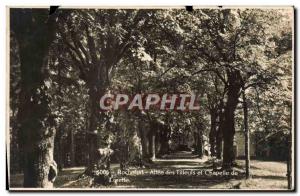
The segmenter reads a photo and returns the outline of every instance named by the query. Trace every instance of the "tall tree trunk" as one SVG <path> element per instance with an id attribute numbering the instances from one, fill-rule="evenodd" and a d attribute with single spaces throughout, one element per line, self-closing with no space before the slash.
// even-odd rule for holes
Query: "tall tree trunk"
<path id="1" fill-rule="evenodd" d="M 106 63 L 104 59 L 94 63 L 99 63 L 99 65 L 95 65 L 93 69 L 89 73 L 89 77 L 87 81 L 89 92 L 89 110 L 90 114 L 89 119 L 89 128 L 88 132 L 87 139 L 89 143 L 89 166 L 93 165 L 93 164 L 97 163 L 98 159 L 98 154 L 97 150 L 100 148 L 107 147 L 105 141 L 101 141 L 100 134 L 105 132 L 105 124 L 108 119 L 104 112 L 101 111 L 99 102 L 102 96 L 105 94 L 110 82 L 110 77 L 108 71 L 112 65 L 110 63 Z M 92 53 L 94 52 L 96 51 L 92 51 Z"/>
<path id="2" fill-rule="evenodd" d="M 54 158 L 56 161 L 58 169 L 58 171 L 61 171 L 63 167 L 62 144 L 63 127 L 62 122 L 60 122 L 57 127 L 56 133 L 54 141 L 55 145 L 54 146 Z M 59 95 L 58 104 L 58 111 L 61 111 L 62 107 L 63 96 L 62 89 L 62 78 L 61 73 L 62 69 L 62 65 L 63 64 L 59 63 L 57 69 L 58 80 L 57 78 L 58 87 L 57 94 Z"/>
<path id="3" fill-rule="evenodd" d="M 101 97 L 105 94 L 106 88 L 106 83 L 99 79 L 100 76 L 96 75 L 92 75 L 91 79 L 89 83 L 89 112 L 90 110 L 89 119 L 89 126 L 88 131 L 87 138 L 89 145 L 89 166 L 96 164 L 99 158 L 98 155 L 98 148 L 102 148 L 107 146 L 101 144 L 105 143 L 106 142 L 100 140 L 104 138 L 99 134 L 105 132 L 105 122 L 108 120 L 103 112 L 100 111 L 100 107 L 99 102 Z"/>
<path id="4" fill-rule="evenodd" d="M 219 128 L 217 129 L 216 140 L 216 155 L 217 159 L 221 159 L 222 155 L 222 143 L 223 139 L 221 129 Z"/>
<path id="5" fill-rule="evenodd" d="M 218 113 L 218 121 L 216 137 L 216 155 L 217 159 L 221 159 L 222 155 L 222 151 L 223 147 L 222 145 L 223 139 L 222 129 L 224 122 L 224 114 L 222 110 L 223 110 L 223 106 L 222 104 L 218 107 L 220 107 Z"/>
<path id="6" fill-rule="evenodd" d="M 209 135 L 210 148 L 211 156 L 216 156 L 216 149 L 215 151 L 216 147 L 216 124 L 217 126 L 216 122 L 217 114 L 215 110 L 216 109 L 210 109 L 211 125 L 211 127 Z"/>
<path id="7" fill-rule="evenodd" d="M 199 131 L 198 129 L 197 135 L 198 139 L 197 137 L 197 150 L 199 158 L 203 158 L 204 152 L 203 153 L 204 149 L 203 134 L 202 129 L 200 129 Z"/>
<path id="8" fill-rule="evenodd" d="M 138 123 L 139 134 L 141 139 L 142 151 L 142 160 L 148 162 L 149 160 L 148 146 L 147 137 L 147 133 L 145 127 L 144 128 L 143 123 L 140 119 Z"/>
<path id="9" fill-rule="evenodd" d="M 89 128 L 87 134 L 87 139 L 89 147 L 88 151 L 89 155 L 89 162 L 87 167 L 84 173 L 88 175 L 93 177 L 95 183 L 103 185 L 107 185 L 112 182 L 109 180 L 111 179 L 110 160 L 111 152 L 109 140 L 111 140 L 107 136 L 109 135 L 106 129 L 106 122 L 108 121 L 107 117 L 104 113 L 100 111 L 100 107 L 99 103 L 101 96 L 105 93 L 105 89 L 106 85 L 101 81 L 98 76 L 96 77 L 92 77 L 92 82 L 89 82 L 89 107 L 90 111 L 89 122 Z M 110 173 L 108 175 L 102 174 L 94 174 L 98 170 L 106 170 Z"/>
<path id="10" fill-rule="evenodd" d="M 155 160 L 156 158 L 156 137 L 154 133 L 152 136 L 152 160 Z"/>
<path id="11" fill-rule="evenodd" d="M 56 176 L 57 171 L 56 170 L 56 165 L 53 161 L 53 137 L 49 137 L 51 138 L 44 139 L 43 141 L 47 147 L 42 148 L 30 146 L 29 144 L 24 145 L 26 149 L 24 153 L 24 163 L 23 161 L 24 166 L 23 170 L 24 174 L 24 181 L 23 186 L 26 187 L 53 188 L 53 181 Z"/>
<path id="12" fill-rule="evenodd" d="M 62 126 L 59 126 L 56 132 L 55 139 L 54 138 L 55 143 L 54 148 L 54 158 L 57 164 L 58 170 L 59 171 L 61 171 L 63 167 L 62 149 L 61 140 L 61 134 L 62 130 L 60 130 L 60 127 Z"/>
<path id="13" fill-rule="evenodd" d="M 148 134 L 149 146 L 149 155 L 153 161 L 156 157 L 156 133 L 158 129 L 158 126 L 156 122 L 154 121 L 150 121 L 150 129 Z"/>
<path id="14" fill-rule="evenodd" d="M 151 130 L 148 136 L 149 144 L 149 156 L 150 156 L 152 160 L 154 160 L 156 156 L 155 151 L 156 151 L 155 138 L 155 134 L 151 131 L 153 130 Z"/>
<path id="15" fill-rule="evenodd" d="M 233 140 L 233 136 L 228 134 L 224 136 L 224 143 L 223 160 L 223 168 L 226 169 L 230 169 L 233 165 L 234 157 Z"/>
<path id="16" fill-rule="evenodd" d="M 238 102 L 239 95 L 241 87 L 241 77 L 240 72 L 236 70 L 232 71 L 227 70 L 228 82 L 229 83 L 228 87 L 227 102 L 225 107 L 224 118 L 224 123 L 222 128 L 223 132 L 224 147 L 223 150 L 223 169 L 230 169 L 233 165 L 235 158 L 234 146 L 235 124 L 235 112 Z"/>
<path id="17" fill-rule="evenodd" d="M 20 125 L 18 136 L 20 147 L 23 151 L 23 157 L 24 187 L 30 187 L 49 188 L 53 187 L 53 182 L 56 176 L 57 172 L 56 164 L 53 159 L 53 153 L 55 132 L 54 125 L 54 118 L 51 114 L 49 105 L 50 99 L 46 92 L 47 87 L 44 83 L 45 77 L 47 70 L 45 66 L 48 58 L 49 48 L 55 36 L 54 16 L 48 16 L 48 10 L 16 9 L 11 9 L 10 21 L 11 28 L 18 42 L 21 67 L 21 86 L 19 112 L 18 118 Z"/>
<path id="18" fill-rule="evenodd" d="M 161 125 L 160 128 L 159 132 L 160 134 L 159 141 L 160 139 L 160 146 L 161 144 L 160 149 L 158 155 L 161 156 L 169 153 L 169 138 L 170 130 L 167 125 Z"/>
<path id="19" fill-rule="evenodd" d="M 96 115 L 97 117 L 97 112 L 96 108 L 97 108 L 95 95 L 92 93 L 90 93 L 89 104 L 90 115 L 88 121 L 89 121 L 89 125 L 87 137 L 88 144 L 89 148 L 88 147 L 89 161 L 89 167 L 93 167 L 92 165 L 96 163 L 97 152 L 96 154 L 96 152 L 98 147 L 97 142 L 97 128 L 96 121 L 97 123 Z"/>
<path id="20" fill-rule="evenodd" d="M 70 166 L 73 167 L 75 166 L 75 141 L 74 136 L 74 132 L 71 128 L 70 133 Z"/>
<path id="21" fill-rule="evenodd" d="M 244 125 L 245 143 L 245 162 L 246 178 L 247 180 L 250 176 L 250 157 L 249 138 L 248 121 L 248 109 L 246 97 L 245 92 L 245 88 L 243 85 L 242 93 L 243 101 L 243 105 L 244 121 Z"/>

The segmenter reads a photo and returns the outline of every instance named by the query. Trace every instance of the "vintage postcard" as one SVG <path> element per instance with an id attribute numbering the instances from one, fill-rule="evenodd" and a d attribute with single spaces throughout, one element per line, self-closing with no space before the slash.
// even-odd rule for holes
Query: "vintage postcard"
<path id="1" fill-rule="evenodd" d="M 174 7 L 52 7 L 7 7 L 7 49 L 9 78 L 7 82 L 7 159 L 8 183 L 10 191 L 191 191 L 295 191 L 294 70 L 294 7 L 227 7 L 222 6 L 200 7 L 196 6 Z"/>

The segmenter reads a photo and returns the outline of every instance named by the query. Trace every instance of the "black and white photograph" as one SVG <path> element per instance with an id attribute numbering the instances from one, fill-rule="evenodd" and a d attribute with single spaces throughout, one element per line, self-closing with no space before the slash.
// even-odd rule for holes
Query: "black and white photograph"
<path id="1" fill-rule="evenodd" d="M 9 191 L 209 191 L 295 191 L 295 116 L 294 13 L 294 6 L 217 6 L 119 6 L 88 6 L 84 7 L 48 6 L 7 7 L 7 93 L 7 105 L 6 154 Z"/>

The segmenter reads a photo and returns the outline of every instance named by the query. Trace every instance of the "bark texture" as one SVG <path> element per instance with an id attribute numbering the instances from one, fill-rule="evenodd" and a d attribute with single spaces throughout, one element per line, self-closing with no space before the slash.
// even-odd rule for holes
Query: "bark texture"
<path id="1" fill-rule="evenodd" d="M 241 81 L 242 83 L 240 72 L 237 70 L 230 70 L 232 71 L 227 70 L 228 82 L 228 86 L 227 101 L 225 106 L 224 117 L 224 123 L 222 128 L 223 132 L 224 147 L 223 150 L 223 168 L 226 169 L 230 169 L 233 165 L 235 158 L 234 145 L 235 123 L 235 112 L 238 102 L 239 95 L 241 88 Z"/>
<path id="2" fill-rule="evenodd" d="M 49 104 L 51 100 L 46 91 L 48 87 L 44 84 L 47 73 L 46 70 L 49 48 L 54 38 L 55 32 L 54 19 L 55 15 L 48 16 L 48 10 L 30 9 L 11 9 L 10 23 L 13 34 L 18 42 L 21 67 L 21 84 L 20 101 L 18 119 L 20 123 L 20 128 L 18 134 L 19 141 L 23 154 L 24 187 L 45 188 L 51 188 L 57 174 L 57 167 L 53 157 L 55 131 L 54 126 L 54 118 L 51 114 Z"/>

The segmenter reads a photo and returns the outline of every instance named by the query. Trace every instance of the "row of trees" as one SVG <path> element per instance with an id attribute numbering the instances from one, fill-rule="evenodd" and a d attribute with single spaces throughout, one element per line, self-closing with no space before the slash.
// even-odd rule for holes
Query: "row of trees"
<path id="1" fill-rule="evenodd" d="M 150 164 L 153 157 L 169 153 L 171 138 L 182 132 L 193 132 L 196 149 L 199 156 L 203 156 L 203 135 L 209 136 L 211 155 L 222 159 L 224 169 L 230 169 L 234 163 L 234 137 L 236 129 L 260 133 L 260 139 L 265 141 L 274 134 L 281 134 L 286 137 L 291 130 L 292 56 L 292 14 L 286 10 L 274 9 L 201 9 L 190 12 L 179 9 L 158 10 L 142 9 L 130 10 L 118 9 L 62 9 L 49 16 L 46 9 L 12 9 L 10 13 L 11 39 L 10 45 L 11 89 L 10 94 L 11 124 L 11 149 L 12 155 L 19 151 L 22 156 L 12 157 L 11 164 L 17 159 L 21 160 L 24 174 L 24 187 L 51 187 L 54 179 L 51 175 L 56 166 L 54 159 L 61 167 L 62 163 L 61 147 L 63 139 L 66 135 L 82 132 L 87 145 L 87 172 L 103 167 L 109 168 L 108 160 L 99 159 L 99 149 L 114 149 L 122 168 L 139 159 L 141 164 Z M 200 96 L 201 110 L 196 112 L 189 112 L 127 111 L 99 112 L 99 98 L 107 92 L 125 92 L 129 94 L 157 92 L 166 93 L 193 92 Z"/>

